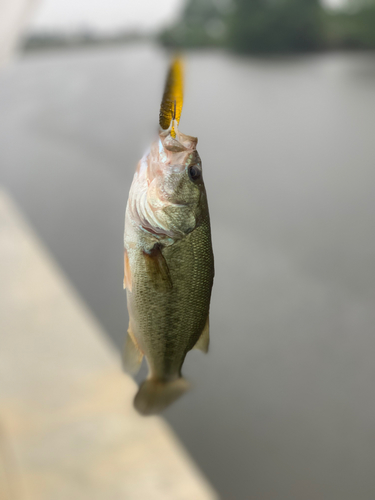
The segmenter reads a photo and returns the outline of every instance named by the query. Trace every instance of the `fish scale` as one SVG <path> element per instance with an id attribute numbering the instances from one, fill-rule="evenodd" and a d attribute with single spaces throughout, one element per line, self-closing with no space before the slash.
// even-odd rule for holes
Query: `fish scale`
<path id="1" fill-rule="evenodd" d="M 147 358 L 153 371 L 161 377 L 168 377 L 170 371 L 179 373 L 187 352 L 195 345 L 202 331 L 208 315 L 213 275 L 213 262 L 209 224 L 204 222 L 201 226 L 187 236 L 185 240 L 163 250 L 163 254 L 168 264 L 173 285 L 172 289 L 164 293 L 155 293 L 155 288 L 149 279 L 145 279 L 146 271 L 142 269 L 143 259 L 140 253 L 138 267 L 139 279 L 135 278 L 134 289 L 137 288 L 138 299 L 133 308 L 133 316 L 137 323 L 136 334 L 141 340 L 145 354 L 150 353 Z"/>

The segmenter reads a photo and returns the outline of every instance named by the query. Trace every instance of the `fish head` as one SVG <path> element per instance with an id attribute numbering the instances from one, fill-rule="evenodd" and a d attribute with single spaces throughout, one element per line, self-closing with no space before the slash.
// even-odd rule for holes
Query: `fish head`
<path id="1" fill-rule="evenodd" d="M 205 197 L 205 189 L 202 174 L 202 162 L 196 149 L 197 138 L 180 133 L 175 120 L 169 129 L 160 131 L 159 138 L 151 150 L 148 162 L 148 170 L 147 203 L 153 215 L 154 223 L 153 231 L 158 232 L 162 229 L 165 234 L 173 238 L 182 237 L 195 229 L 201 219 Z"/>

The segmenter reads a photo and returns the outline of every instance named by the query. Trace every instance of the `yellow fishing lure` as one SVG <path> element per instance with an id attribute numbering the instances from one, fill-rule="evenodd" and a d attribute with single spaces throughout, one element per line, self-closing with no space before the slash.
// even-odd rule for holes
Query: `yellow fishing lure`
<path id="1" fill-rule="evenodd" d="M 159 122 L 161 128 L 165 130 L 169 128 L 172 119 L 177 121 L 179 123 L 181 115 L 183 103 L 183 92 L 184 66 L 181 57 L 176 57 L 173 61 L 170 67 L 165 86 L 165 89 L 160 109 Z M 171 136 L 176 138 L 176 131 L 172 125 Z"/>

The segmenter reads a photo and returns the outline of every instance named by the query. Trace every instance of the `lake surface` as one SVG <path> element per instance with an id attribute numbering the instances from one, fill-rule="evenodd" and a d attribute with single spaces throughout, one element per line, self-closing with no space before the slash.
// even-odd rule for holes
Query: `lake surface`
<path id="1" fill-rule="evenodd" d="M 221 53 L 202 52 L 188 55 L 186 95 L 180 130 L 198 137 L 210 205 L 216 270 L 211 312 L 211 349 L 208 356 L 193 351 L 187 358 L 183 371 L 195 388 L 165 413 L 165 417 L 224 500 L 374 500 L 375 492 L 375 56 L 370 54 L 329 54 L 289 59 L 244 59 Z M 0 76 L 0 183 L 11 192 L 64 271 L 108 333 L 115 346 L 121 350 L 127 325 L 123 276 L 123 215 L 135 165 L 155 133 L 168 55 L 149 45 L 120 48 L 32 55 L 20 60 Z"/>

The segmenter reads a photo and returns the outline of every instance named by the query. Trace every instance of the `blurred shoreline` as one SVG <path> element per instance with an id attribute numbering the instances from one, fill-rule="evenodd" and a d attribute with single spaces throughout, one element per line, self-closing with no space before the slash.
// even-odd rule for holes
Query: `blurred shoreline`
<path id="1" fill-rule="evenodd" d="M 125 45 L 136 42 L 146 42 L 160 45 L 173 50 L 210 49 L 220 49 L 236 54 L 266 57 L 276 55 L 285 55 L 333 52 L 340 51 L 351 52 L 375 50 L 375 0 L 358 1 L 348 0 L 346 4 L 336 9 L 327 8 L 318 0 L 286 0 L 273 2 L 234 0 L 206 0 L 202 2 L 195 0 L 188 0 L 178 20 L 157 31 L 143 31 L 139 28 L 119 28 L 108 31 L 99 31 L 95 28 L 82 26 L 69 31 L 60 30 L 30 31 L 26 33 L 21 44 L 22 50 L 26 52 L 32 51 L 89 47 Z"/>
<path id="2" fill-rule="evenodd" d="M 33 53 L 74 51 L 78 50 L 124 47 L 155 44 L 170 51 L 175 47 L 166 46 L 154 35 L 148 35 L 133 33 L 127 33 L 119 35 L 109 36 L 88 36 L 84 32 L 72 35 L 59 34 L 49 35 L 32 34 L 24 38 L 20 45 L 20 51 L 25 55 Z M 249 58 L 269 60 L 284 60 L 306 58 L 327 54 L 375 54 L 375 47 L 326 47 L 317 49 L 306 53 L 300 52 L 289 52 L 249 53 L 233 52 L 227 47 L 212 47 L 208 46 L 196 47 L 187 47 L 182 48 L 185 52 L 195 53 L 208 52 L 213 53 L 217 52 L 243 58 Z"/>
<path id="3" fill-rule="evenodd" d="M 34 33 L 26 35 L 23 39 L 20 46 L 21 51 L 26 53 L 31 52 L 43 51 L 64 50 L 87 48 L 94 48 L 107 46 L 109 47 L 125 45 L 144 42 L 147 43 L 153 42 L 155 37 L 152 35 L 141 34 L 136 32 L 124 32 L 102 35 L 92 32 L 82 31 L 69 34 L 63 32 L 57 33 Z"/>

